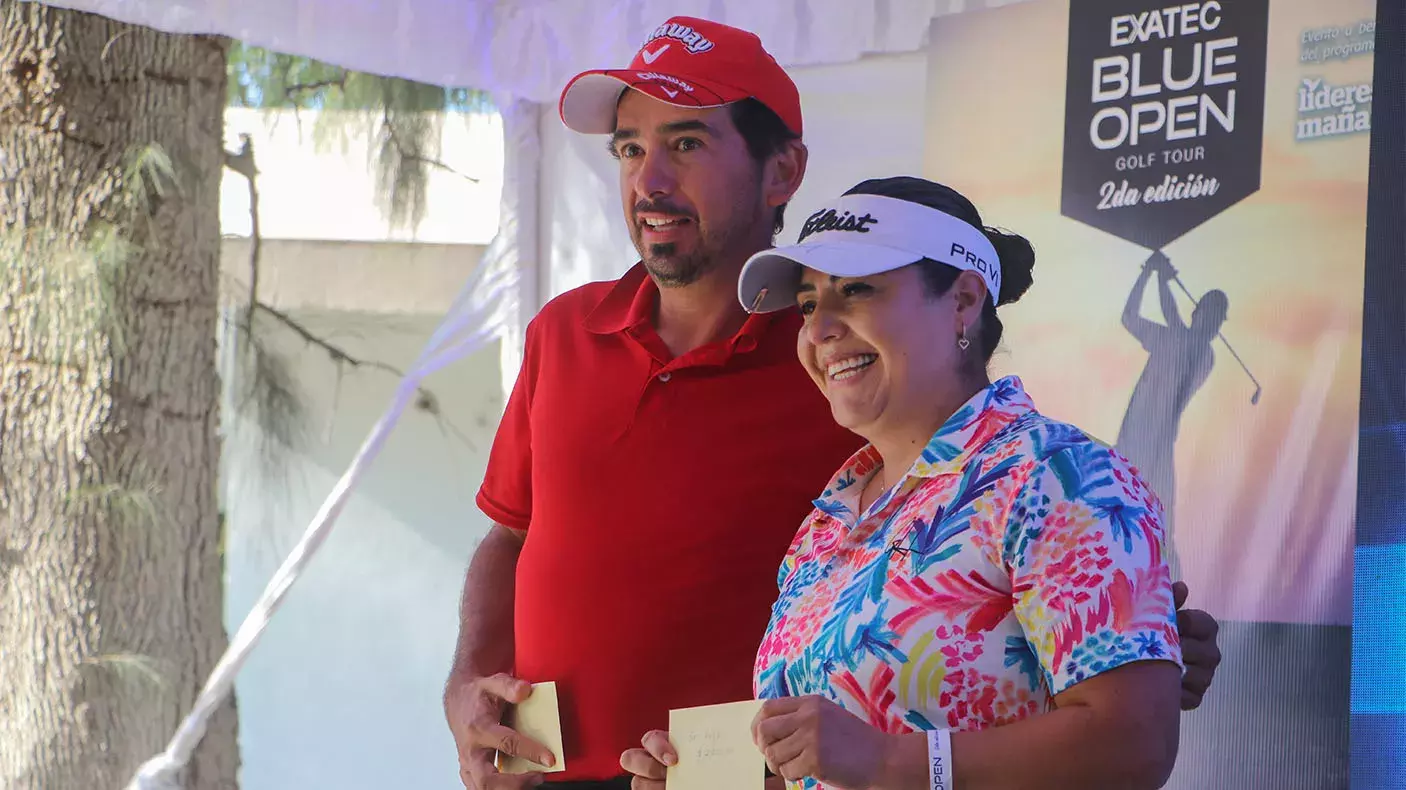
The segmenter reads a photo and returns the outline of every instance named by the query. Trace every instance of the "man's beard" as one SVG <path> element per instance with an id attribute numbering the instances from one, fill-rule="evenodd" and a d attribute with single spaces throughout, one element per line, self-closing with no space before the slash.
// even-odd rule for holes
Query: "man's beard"
<path id="1" fill-rule="evenodd" d="M 697 216 L 689 215 L 697 231 L 692 252 L 680 252 L 677 243 L 646 244 L 641 237 L 641 231 L 636 228 L 632 239 L 643 264 L 659 286 L 672 288 L 688 286 L 698 281 L 715 268 L 731 252 L 745 247 L 747 238 L 755 232 L 755 227 L 745 221 L 750 216 L 754 216 L 761 210 L 760 206 L 749 211 L 743 201 L 731 206 L 731 214 L 711 226 L 722 231 L 713 233 L 699 223 Z M 636 205 L 636 212 L 653 211 L 683 214 L 666 202 L 641 202 Z"/>
<path id="2" fill-rule="evenodd" d="M 633 240 L 644 266 L 661 288 L 672 288 L 688 286 L 698 281 L 727 259 L 730 254 L 747 246 L 746 240 L 756 231 L 753 227 L 728 222 L 723 225 L 727 230 L 719 234 L 709 234 L 701 228 L 691 252 L 680 252 L 678 243 L 645 244 L 640 238 Z"/>
<path id="3" fill-rule="evenodd" d="M 683 287 L 698 281 L 712 266 L 712 256 L 704 249 L 699 249 L 688 255 L 679 255 L 676 250 L 678 245 L 672 243 L 648 245 L 646 250 L 642 244 L 637 245 L 644 265 L 660 287 Z"/>

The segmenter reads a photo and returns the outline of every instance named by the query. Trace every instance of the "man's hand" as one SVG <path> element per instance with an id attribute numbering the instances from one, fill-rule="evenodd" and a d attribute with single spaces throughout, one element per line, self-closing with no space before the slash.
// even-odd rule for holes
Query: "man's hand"
<path id="1" fill-rule="evenodd" d="M 765 700 L 752 723 L 753 740 L 763 753 L 767 766 L 773 773 L 790 781 L 812 778 L 828 786 L 852 788 L 873 787 L 881 780 L 894 739 L 830 700 L 816 695 Z"/>
<path id="2" fill-rule="evenodd" d="M 542 765 L 553 766 L 556 757 L 544 746 L 503 725 L 502 718 L 508 705 L 522 703 L 531 693 L 531 684 L 501 673 L 496 675 L 452 682 L 445 695 L 445 707 L 447 719 L 458 749 L 461 779 L 467 790 L 514 790 L 535 787 L 543 783 L 544 776 L 537 772 L 518 775 L 499 773 L 494 765 L 495 751 L 524 758 Z"/>
<path id="3" fill-rule="evenodd" d="M 1186 669 L 1182 680 L 1181 709 L 1187 712 L 1200 707 L 1204 695 L 1211 685 L 1216 670 L 1223 657 L 1216 643 L 1218 624 L 1214 618 L 1206 612 L 1198 610 L 1182 610 L 1190 592 L 1184 581 L 1173 584 L 1174 600 L 1177 611 L 1177 623 Z"/>
<path id="4" fill-rule="evenodd" d="M 641 739 L 642 747 L 628 750 L 622 754 L 620 761 L 622 768 L 632 775 L 631 790 L 664 790 L 668 767 L 677 763 L 678 755 L 669 740 L 667 731 L 652 730 Z"/>

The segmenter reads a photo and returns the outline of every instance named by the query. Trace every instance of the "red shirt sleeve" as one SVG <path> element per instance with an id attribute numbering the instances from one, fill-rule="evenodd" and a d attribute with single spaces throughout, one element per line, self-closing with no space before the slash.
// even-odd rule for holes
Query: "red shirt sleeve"
<path id="1" fill-rule="evenodd" d="M 541 353 L 536 338 L 536 319 L 527 326 L 523 361 L 491 448 L 483 481 L 476 497 L 476 503 L 481 511 L 493 521 L 514 530 L 526 531 L 531 520 L 532 502 L 531 407 L 538 374 Z"/>

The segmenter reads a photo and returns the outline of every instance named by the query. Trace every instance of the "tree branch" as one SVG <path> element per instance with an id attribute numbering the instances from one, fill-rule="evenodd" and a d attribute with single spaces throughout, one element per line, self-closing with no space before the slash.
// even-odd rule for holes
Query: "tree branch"
<path id="1" fill-rule="evenodd" d="M 252 142 L 249 134 L 240 134 L 241 148 L 236 152 L 225 151 L 224 165 L 247 179 L 250 200 L 251 232 L 250 279 L 243 330 L 252 338 L 255 313 L 261 311 L 275 319 L 297 335 L 306 343 L 323 350 L 335 364 L 376 369 L 404 379 L 406 372 L 384 362 L 358 358 L 315 334 L 289 315 L 259 300 L 258 295 L 261 243 L 258 208 L 257 170 Z M 421 386 L 417 386 L 416 408 L 434 416 L 441 426 L 451 431 L 471 449 L 475 446 L 462 431 L 444 416 L 433 393 Z M 452 168 L 421 157 L 428 164 L 434 164 L 454 172 Z M 408 156 L 396 142 L 403 156 Z M 460 174 L 472 181 L 471 177 Z"/>
<path id="2" fill-rule="evenodd" d="M 265 303 L 253 302 L 252 307 L 271 316 L 297 335 L 306 343 L 323 350 L 336 365 L 346 364 L 352 367 L 364 367 L 383 371 L 402 379 L 407 375 L 405 371 L 382 361 L 358 358 L 314 333 L 289 315 Z M 438 398 L 424 386 L 417 386 L 416 408 L 433 416 L 443 428 L 450 430 L 467 446 L 474 450 L 475 444 L 451 421 L 440 410 Z"/>
<path id="3" fill-rule="evenodd" d="M 340 76 L 334 79 L 321 80 L 309 83 L 300 83 L 286 86 L 284 93 L 286 97 L 291 98 L 292 94 L 302 92 L 309 92 L 316 91 L 331 87 L 337 87 L 345 90 L 346 82 L 348 74 L 344 71 Z"/>
<path id="4" fill-rule="evenodd" d="M 356 357 L 315 334 L 289 315 L 263 302 L 255 301 L 250 305 L 253 310 L 262 311 L 277 320 L 307 343 L 321 349 L 336 363 L 345 363 L 355 367 L 368 367 L 382 370 L 400 377 L 405 377 L 405 372 L 386 363 L 374 360 L 367 360 Z"/>
<path id="5" fill-rule="evenodd" d="M 479 179 L 472 177 L 448 165 L 437 159 L 424 156 L 408 150 L 398 135 L 393 121 L 388 112 L 383 112 L 383 124 L 390 141 L 396 149 L 399 156 L 403 159 L 424 164 L 460 177 L 472 183 L 479 184 Z"/>
<path id="6" fill-rule="evenodd" d="M 250 277 L 246 325 L 252 328 L 254 307 L 257 302 L 261 240 L 259 221 L 258 200 L 259 196 L 256 179 L 258 173 L 254 158 L 252 139 L 247 133 L 240 133 L 241 147 L 238 152 L 225 152 L 225 166 L 245 177 L 248 186 L 251 226 Z"/>

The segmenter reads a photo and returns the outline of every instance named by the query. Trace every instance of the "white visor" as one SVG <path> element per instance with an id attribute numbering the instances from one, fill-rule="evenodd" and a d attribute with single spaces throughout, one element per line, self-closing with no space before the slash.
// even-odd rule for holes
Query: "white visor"
<path id="1" fill-rule="evenodd" d="M 982 277 L 994 306 L 999 301 L 1001 270 L 996 250 L 984 233 L 970 224 L 942 211 L 901 199 L 872 195 L 857 194 L 844 196 L 808 217 L 795 245 L 766 250 L 753 255 L 744 266 L 739 281 L 739 300 L 751 312 L 766 313 L 794 306 L 803 266 L 835 277 L 863 277 L 894 270 L 926 258 L 962 270 L 973 271 Z"/>

